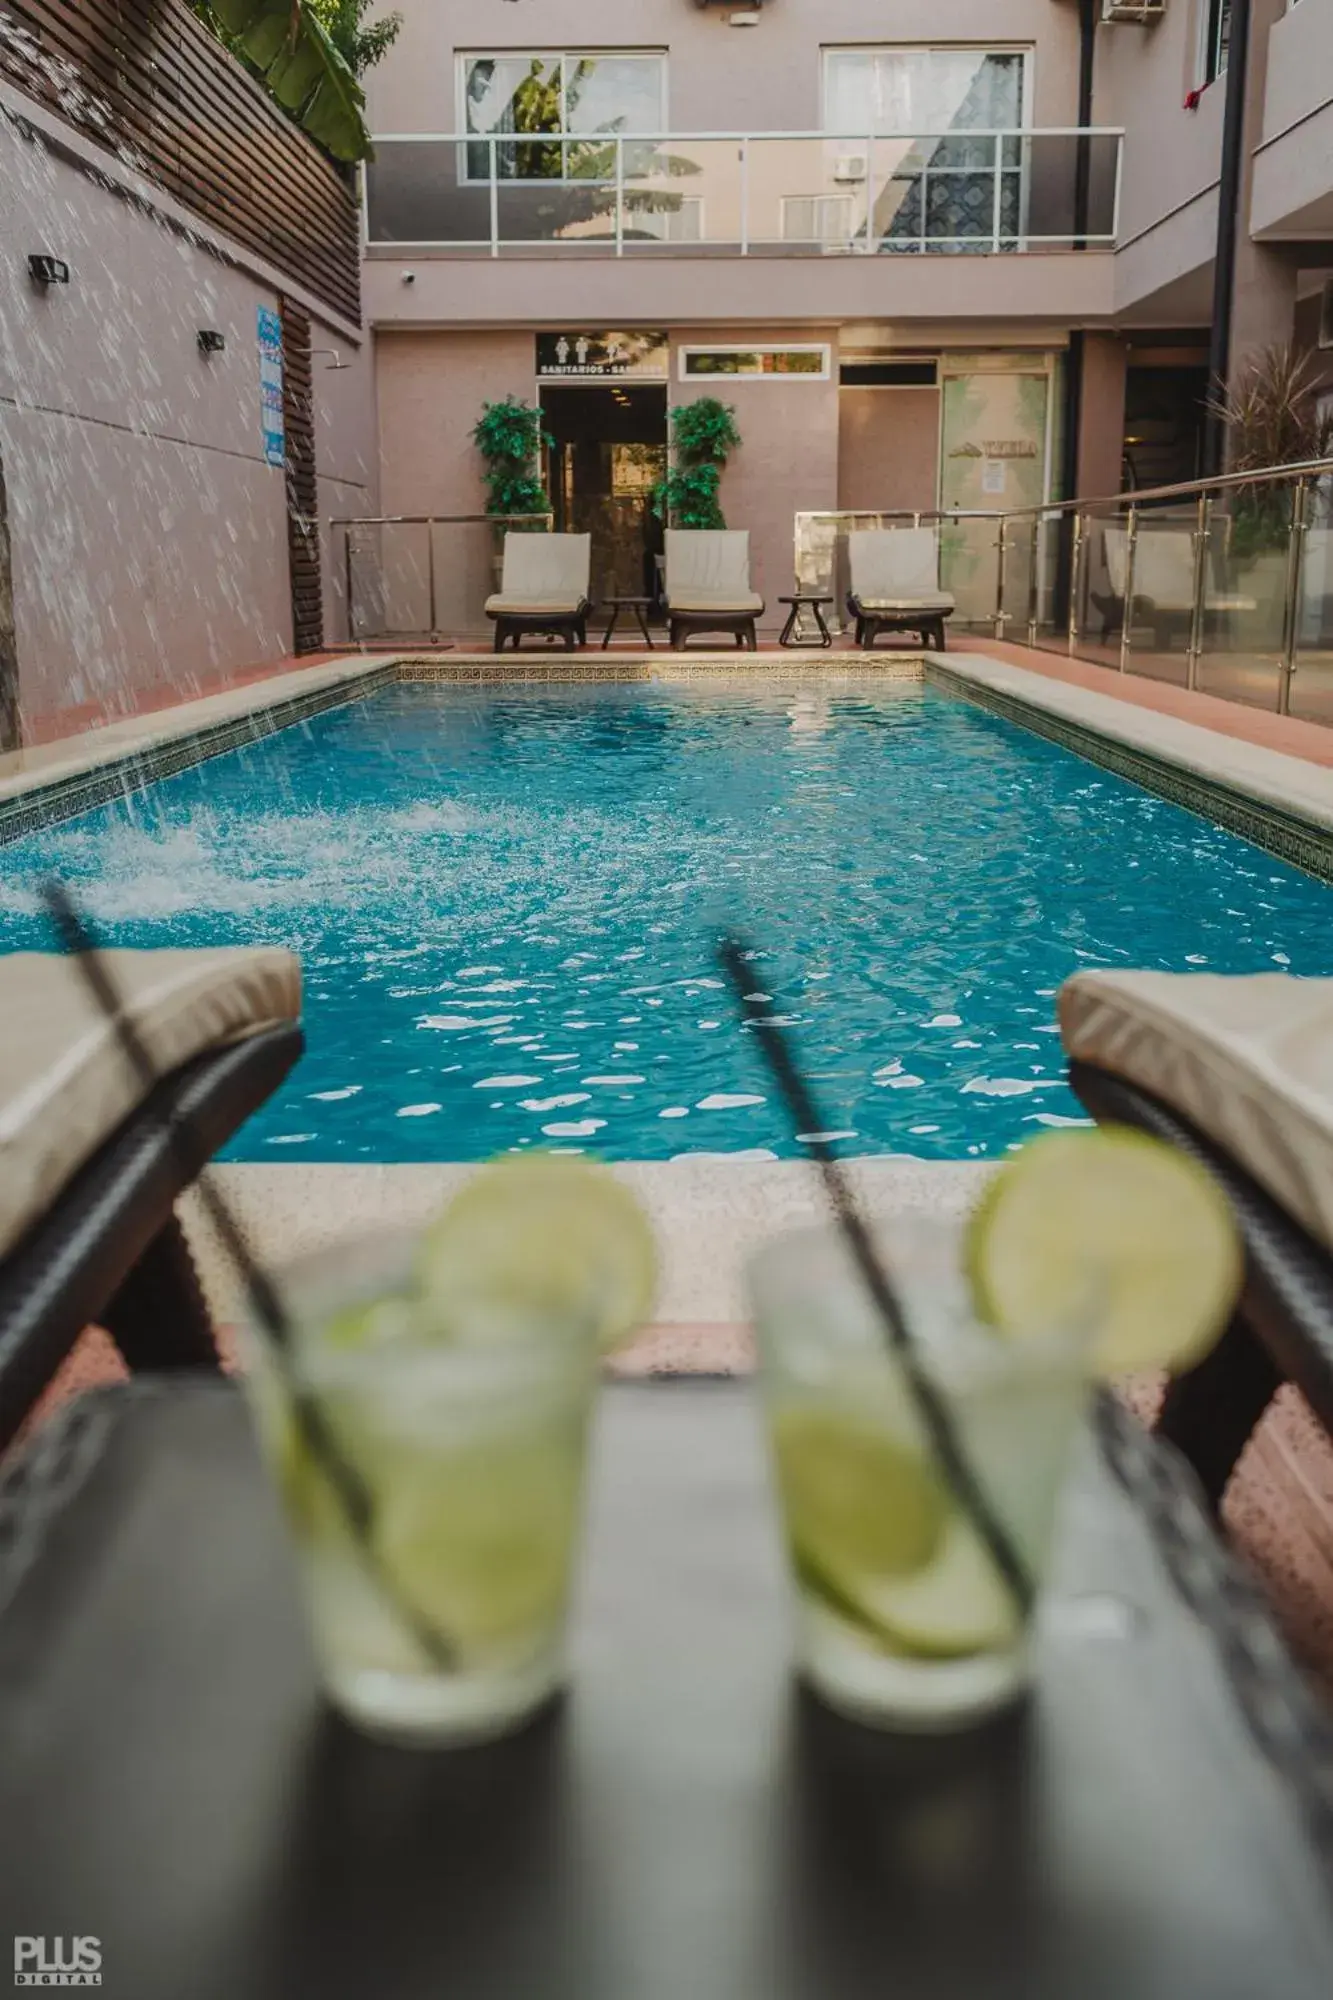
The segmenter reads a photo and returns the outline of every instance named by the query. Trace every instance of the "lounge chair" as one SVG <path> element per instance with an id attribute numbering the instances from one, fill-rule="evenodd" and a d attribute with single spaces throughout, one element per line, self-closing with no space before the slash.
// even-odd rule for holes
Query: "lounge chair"
<path id="1" fill-rule="evenodd" d="M 939 588 L 939 534 L 934 526 L 907 529 L 852 530 L 847 537 L 850 584 L 846 607 L 854 620 L 856 645 L 871 649 L 880 631 L 917 632 L 924 646 L 945 650 L 945 621 L 955 608 L 955 597 Z"/>
<path id="2" fill-rule="evenodd" d="M 160 1082 L 147 1095 L 70 959 L 54 954 L 20 953 L 0 960 L 0 1186 L 0 1447 L 7 1443 L 86 1325 L 96 1322 L 111 1334 L 131 1368 L 219 1367 L 211 1325 L 174 1204 L 210 1158 L 276 1089 L 301 1053 L 299 962 L 286 951 L 266 948 L 108 952 L 105 960 Z"/>
<path id="3" fill-rule="evenodd" d="M 587 620 L 593 607 L 589 598 L 591 535 L 507 531 L 504 537 L 501 589 L 486 600 L 485 612 L 494 622 L 494 651 L 500 652 L 508 638 L 516 651 L 525 632 L 563 638 L 567 649 L 587 644 Z"/>
<path id="4" fill-rule="evenodd" d="M 756 621 L 765 609 L 764 601 L 751 587 L 748 530 L 667 530 L 665 534 L 664 599 L 671 650 L 682 648 L 691 632 L 726 632 L 734 634 L 737 646 L 757 650 Z"/>
<path id="5" fill-rule="evenodd" d="M 1088 971 L 1073 978 L 1060 991 L 1059 1014 L 1073 1088 L 1095 1118 L 1151 1131 L 1203 1164 L 1230 1200 L 1247 1253 L 1244 1291 L 1231 1322 L 1211 1355 L 1169 1385 L 1156 1428 L 1190 1460 L 1215 1510 L 1241 1451 L 1276 1389 L 1287 1379 L 1297 1384 L 1326 1430 L 1333 1434 L 1333 980 L 1266 974 L 1244 977 Z"/>
<path id="6" fill-rule="evenodd" d="M 1156 649 L 1168 652 L 1174 637 L 1188 637 L 1192 626 L 1195 585 L 1194 535 L 1179 528 L 1165 529 L 1140 522 L 1134 552 L 1132 624 L 1140 620 L 1152 627 Z M 1108 526 L 1102 531 L 1109 592 L 1092 594 L 1092 602 L 1102 614 L 1102 644 L 1124 628 L 1129 559 L 1127 530 Z M 1256 600 L 1247 596 L 1220 593 L 1206 588 L 1204 612 L 1219 615 L 1255 611 Z"/>

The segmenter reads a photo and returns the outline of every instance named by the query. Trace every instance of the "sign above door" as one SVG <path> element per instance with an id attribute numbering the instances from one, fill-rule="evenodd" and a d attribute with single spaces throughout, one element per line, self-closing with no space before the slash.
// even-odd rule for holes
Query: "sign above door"
<path id="1" fill-rule="evenodd" d="M 628 378 L 666 380 L 669 372 L 669 345 L 666 331 L 568 331 L 536 335 L 537 373 L 539 381 L 590 381 Z"/>

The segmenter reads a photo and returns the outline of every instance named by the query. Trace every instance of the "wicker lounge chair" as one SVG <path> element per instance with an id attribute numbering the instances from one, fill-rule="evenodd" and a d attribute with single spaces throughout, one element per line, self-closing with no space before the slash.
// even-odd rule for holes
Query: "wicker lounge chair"
<path id="1" fill-rule="evenodd" d="M 587 623 L 592 607 L 589 597 L 591 538 L 589 534 L 551 534 L 509 531 L 504 536 L 501 590 L 487 599 L 484 611 L 494 622 L 494 651 L 500 652 L 508 638 L 517 651 L 522 634 L 529 633 L 563 638 L 567 649 L 587 643 Z"/>
<path id="2" fill-rule="evenodd" d="M 8 1441 L 85 1326 L 94 1321 L 110 1332 L 131 1368 L 218 1367 L 212 1328 L 173 1204 L 212 1156 L 279 1085 L 302 1051 L 299 962 L 286 951 L 269 949 L 109 952 L 105 959 L 160 1082 L 145 1096 L 109 1022 L 102 1017 L 69 959 L 53 954 L 19 953 L 0 962 L 0 1259 L 0 1447 Z"/>
<path id="3" fill-rule="evenodd" d="M 955 608 L 954 596 L 939 587 L 939 535 L 934 526 L 908 529 L 853 530 L 846 536 L 851 583 L 846 606 L 855 623 L 856 645 L 871 649 L 880 631 L 918 633 L 924 646 L 945 649 L 945 621 Z"/>
<path id="4" fill-rule="evenodd" d="M 1265 974 L 1248 977 L 1092 972 L 1076 976 L 1062 988 L 1058 1009 L 1074 1089 L 1095 1118 L 1151 1131 L 1201 1162 L 1227 1194 L 1244 1238 L 1246 1285 L 1232 1321 L 1212 1354 L 1169 1385 L 1157 1428 L 1188 1457 L 1215 1509 L 1247 1438 L 1283 1380 L 1296 1382 L 1326 1429 L 1333 1433 L 1333 981 Z"/>
<path id="5" fill-rule="evenodd" d="M 1163 529 L 1140 523 L 1134 553 L 1132 623 L 1141 621 L 1151 626 L 1158 651 L 1169 651 L 1174 637 L 1188 638 L 1192 625 L 1195 584 L 1194 534 L 1178 529 Z M 1103 531 L 1105 561 L 1109 590 L 1091 599 L 1103 616 L 1102 643 L 1124 628 L 1125 594 L 1128 577 L 1128 535 L 1125 529 L 1108 526 Z M 1206 590 L 1204 609 L 1207 614 L 1222 615 L 1255 611 L 1255 598 Z"/>
<path id="6" fill-rule="evenodd" d="M 757 650 L 756 621 L 765 609 L 764 601 L 751 587 L 748 530 L 667 530 L 665 534 L 665 604 L 671 649 L 682 648 L 691 632 L 734 633 L 737 646 Z"/>

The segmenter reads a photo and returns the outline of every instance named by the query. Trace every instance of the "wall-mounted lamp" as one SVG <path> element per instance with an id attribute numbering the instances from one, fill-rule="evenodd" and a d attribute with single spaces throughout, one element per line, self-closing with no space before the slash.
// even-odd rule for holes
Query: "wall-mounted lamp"
<path id="1" fill-rule="evenodd" d="M 317 357 L 328 357 L 325 372 L 333 372 L 345 370 L 351 367 L 351 363 L 339 356 L 336 350 L 320 348 L 312 348 L 310 352 L 312 360 Z"/>
<path id="2" fill-rule="evenodd" d="M 222 332 L 214 329 L 200 329 L 197 334 L 197 343 L 201 352 L 207 355 L 224 352 L 225 347 L 225 338 Z"/>
<path id="3" fill-rule="evenodd" d="M 35 283 L 44 286 L 69 283 L 70 268 L 67 262 L 50 254 L 35 253 L 28 256 L 27 267 L 30 279 Z"/>

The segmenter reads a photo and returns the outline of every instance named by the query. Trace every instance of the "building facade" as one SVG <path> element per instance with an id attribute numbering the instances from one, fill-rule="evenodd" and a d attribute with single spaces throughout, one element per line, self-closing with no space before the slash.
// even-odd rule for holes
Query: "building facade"
<path id="1" fill-rule="evenodd" d="M 355 184 L 308 141 L 180 0 L 130 0 L 79 19 L 57 0 L 0 0 L 0 748 L 66 733 L 79 724 L 174 700 L 321 642 L 346 619 L 337 595 L 343 573 L 325 559 L 326 517 L 375 510 L 377 465 L 370 360 L 360 316 L 360 244 Z"/>
<path id="2" fill-rule="evenodd" d="M 748 528 L 771 626 L 793 577 L 794 519 L 803 512 L 1015 506 L 1190 475 L 1197 469 L 1212 319 L 1232 0 L 722 0 L 403 0 L 404 32 L 368 83 L 377 157 L 366 174 L 364 297 L 374 341 L 382 510 L 391 515 L 465 516 L 485 505 L 472 428 L 486 400 L 540 401 L 549 437 L 545 469 L 558 524 L 593 532 L 595 588 L 646 588 L 659 532 L 645 498 L 664 461 L 672 406 L 717 393 L 734 407 L 743 442 L 723 477 L 728 522 Z M 1333 0 L 1252 0 L 1231 368 L 1272 337 L 1314 336 L 1332 250 Z M 441 541 L 434 623 L 457 630 L 474 621 L 484 574 L 466 575 L 461 527 Z"/>

